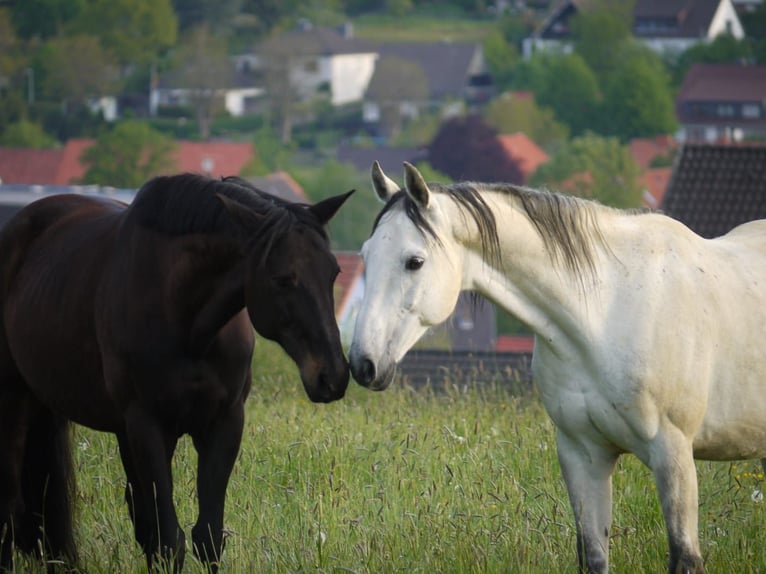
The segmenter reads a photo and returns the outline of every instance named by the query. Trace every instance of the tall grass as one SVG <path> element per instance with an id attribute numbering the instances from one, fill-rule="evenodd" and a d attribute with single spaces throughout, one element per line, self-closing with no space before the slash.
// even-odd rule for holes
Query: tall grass
<path id="1" fill-rule="evenodd" d="M 274 346 L 258 342 L 253 397 L 249 400 L 244 442 L 228 491 L 226 518 L 228 537 L 221 570 L 225 573 L 305 572 L 576 573 L 573 522 L 555 454 L 554 430 L 536 397 L 514 397 L 501 388 L 478 384 L 452 388 L 442 393 L 396 387 L 381 393 L 371 393 L 351 383 L 346 399 L 329 405 L 312 405 L 305 396 L 294 368 Z M 145 572 L 144 559 L 134 541 L 123 498 L 124 480 L 114 437 L 78 428 L 75 436 L 79 485 L 77 537 L 84 568 L 91 574 Z M 755 463 L 700 463 L 700 526 L 705 559 L 710 572 L 765 572 L 764 551 L 766 514 L 757 494 L 764 480 L 759 465 Z M 625 456 L 615 474 L 615 516 L 612 537 L 612 567 L 614 572 L 655 573 L 665 570 L 667 552 L 664 525 L 650 473 L 633 458 Z M 174 461 L 175 495 L 181 521 L 188 533 L 195 519 L 195 455 L 189 440 L 182 440 Z M 202 567 L 188 554 L 185 572 L 203 572 Z M 43 569 L 24 561 L 20 571 Z"/>

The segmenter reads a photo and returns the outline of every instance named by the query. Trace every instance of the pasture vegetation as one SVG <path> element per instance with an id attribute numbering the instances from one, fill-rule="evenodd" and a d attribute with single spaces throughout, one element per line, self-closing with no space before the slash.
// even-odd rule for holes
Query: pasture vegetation
<path id="1" fill-rule="evenodd" d="M 229 487 L 225 522 L 229 535 L 221 567 L 223 573 L 281 572 L 376 573 L 576 573 L 573 522 L 556 457 L 553 427 L 535 396 L 514 397 L 506 390 L 486 384 L 456 386 L 444 393 L 398 387 L 376 394 L 351 383 L 346 399 L 330 405 L 312 405 L 306 398 L 294 368 L 278 347 L 259 339 L 254 364 L 254 385 L 241 452 Z M 143 555 L 135 543 L 123 498 L 124 476 L 113 436 L 76 428 L 75 447 L 78 482 L 78 543 L 84 569 L 91 574 L 146 573 Z M 699 463 L 701 539 L 709 572 L 766 572 L 766 511 L 761 493 L 764 477 L 758 462 L 741 463 Z M 615 516 L 612 535 L 612 571 L 653 574 L 665 570 L 667 539 L 651 475 L 634 457 L 625 455 L 615 475 Z M 196 516 L 195 455 L 189 439 L 183 439 L 174 460 L 175 497 L 187 535 Z M 22 559 L 16 564 L 19 572 L 45 572 L 42 566 Z M 189 553 L 184 572 L 202 573 L 202 567 Z"/>

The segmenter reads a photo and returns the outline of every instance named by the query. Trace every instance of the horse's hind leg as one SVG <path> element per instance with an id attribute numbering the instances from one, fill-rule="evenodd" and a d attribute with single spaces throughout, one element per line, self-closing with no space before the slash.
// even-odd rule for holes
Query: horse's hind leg
<path id="1" fill-rule="evenodd" d="M 21 486 L 21 478 L 24 453 L 26 420 L 28 409 L 27 393 L 18 388 L 10 388 L 8 379 L 1 379 L 0 384 L 0 572 L 13 570 L 13 550 L 21 535 L 21 520 L 24 513 L 24 507 Z"/>
<path id="2" fill-rule="evenodd" d="M 41 547 L 47 559 L 62 560 L 67 564 L 74 565 L 77 561 L 72 522 L 72 503 L 74 492 L 74 477 L 72 465 L 69 422 L 38 405 L 33 411 L 27 436 L 22 477 L 22 487 L 25 509 L 24 529 L 26 539 L 32 541 L 33 547 L 22 549 L 28 552 L 38 552 Z"/>
<path id="3" fill-rule="evenodd" d="M 217 570 L 223 547 L 223 520 L 225 495 L 230 475 L 239 451 L 244 422 L 244 405 L 239 401 L 229 412 L 214 425 L 203 432 L 192 434 L 195 447 L 198 452 L 198 469 L 197 486 L 199 505 L 199 517 L 192 531 L 193 547 L 198 557 L 207 564 L 208 571 L 214 574 Z"/>

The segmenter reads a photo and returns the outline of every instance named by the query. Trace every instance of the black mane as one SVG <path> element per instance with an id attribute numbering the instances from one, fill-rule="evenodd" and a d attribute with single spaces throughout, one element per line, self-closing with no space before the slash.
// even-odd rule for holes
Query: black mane
<path id="1" fill-rule="evenodd" d="M 156 177 L 144 184 L 138 192 L 129 209 L 136 222 L 143 227 L 171 235 L 221 232 L 232 224 L 219 195 L 224 196 L 251 209 L 267 218 L 263 225 L 278 235 L 299 223 L 307 225 L 323 237 L 327 237 L 324 228 L 309 212 L 306 205 L 289 202 L 258 189 L 245 180 L 237 177 L 227 177 L 220 180 L 196 174 L 187 173 L 177 175 Z"/>

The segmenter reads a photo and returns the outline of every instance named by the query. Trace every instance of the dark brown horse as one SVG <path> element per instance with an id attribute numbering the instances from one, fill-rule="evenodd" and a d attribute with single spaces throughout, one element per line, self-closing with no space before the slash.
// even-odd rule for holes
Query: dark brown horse
<path id="1" fill-rule="evenodd" d="M 68 421 L 116 434 L 127 479 L 126 498 L 136 537 L 151 568 L 155 559 L 181 570 L 186 542 L 172 500 L 171 461 L 179 436 L 189 434 L 198 453 L 199 517 L 192 531 L 193 550 L 215 573 L 222 548 L 224 499 L 227 483 L 240 446 L 254 339 L 253 331 L 278 342 L 296 363 L 307 394 L 315 402 L 331 402 L 344 396 L 349 375 L 334 316 L 333 283 L 339 270 L 323 227 L 351 193 L 333 197 L 309 207 L 290 204 L 260 192 L 238 179 L 216 180 L 194 175 L 155 178 L 141 188 L 130 206 L 104 199 L 73 195 L 44 198 L 21 210 L 0 236 L 0 571 L 13 569 L 13 548 L 76 564 L 71 515 L 71 468 Z"/>

